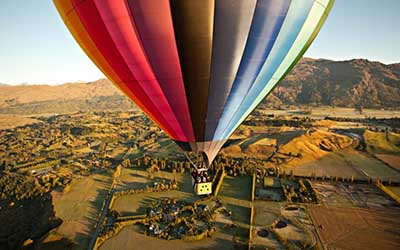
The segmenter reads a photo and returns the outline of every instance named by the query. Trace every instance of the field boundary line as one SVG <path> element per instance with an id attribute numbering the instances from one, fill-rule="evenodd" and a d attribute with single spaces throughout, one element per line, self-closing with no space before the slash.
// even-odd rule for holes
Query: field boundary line
<path id="1" fill-rule="evenodd" d="M 393 192 L 385 186 L 379 181 L 378 180 L 375 184 L 377 187 L 393 199 L 398 203 L 400 204 L 400 197 Z"/>

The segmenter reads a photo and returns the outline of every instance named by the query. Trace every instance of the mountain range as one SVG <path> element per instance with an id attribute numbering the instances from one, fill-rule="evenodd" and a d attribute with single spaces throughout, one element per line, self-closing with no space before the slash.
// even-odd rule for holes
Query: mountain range
<path id="1" fill-rule="evenodd" d="M 266 99 L 263 104 L 271 107 L 278 108 L 289 105 L 325 105 L 345 107 L 352 107 L 361 106 L 365 108 L 400 108 L 400 63 L 392 64 L 386 64 L 360 59 L 356 59 L 345 61 L 336 61 L 321 59 L 302 58 L 294 68 Z M 83 83 L 67 83 L 53 86 L 47 85 L 19 85 L 15 86 L 0 84 L 0 113 L 17 113 L 21 114 L 38 113 L 56 113 L 93 110 L 100 109 L 125 109 L 134 107 L 108 79 L 101 79 L 93 82 Z"/>
<path id="2" fill-rule="evenodd" d="M 286 77 L 267 99 L 271 103 L 275 105 L 279 104 L 292 105 L 324 105 L 348 107 L 354 107 L 357 105 L 368 108 L 393 108 L 400 107 L 400 63 L 386 65 L 379 62 L 374 62 L 363 59 L 355 59 L 347 61 L 334 61 L 322 59 L 317 59 L 303 58 Z"/>

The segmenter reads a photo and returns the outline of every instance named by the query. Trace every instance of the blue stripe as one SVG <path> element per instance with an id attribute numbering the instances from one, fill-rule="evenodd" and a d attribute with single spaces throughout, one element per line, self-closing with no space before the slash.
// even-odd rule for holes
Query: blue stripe
<path id="1" fill-rule="evenodd" d="M 233 84 L 243 55 L 250 29 L 256 5 L 257 0 L 236 1 L 238 0 L 215 0 L 215 6 L 212 54 L 211 72 L 207 110 L 205 136 L 205 141 L 212 141 L 218 122 L 221 116 Z"/>
<path id="2" fill-rule="evenodd" d="M 240 119 L 252 104 L 254 100 L 262 90 L 270 79 L 281 63 L 292 46 L 300 31 L 309 13 L 314 2 L 313 0 L 293 0 L 291 4 L 284 23 L 274 46 L 261 71 L 262 75 L 260 75 L 246 96 L 240 104 L 240 106 L 232 116 L 225 128 L 220 128 L 224 132 L 215 135 L 214 139 L 228 138 L 240 120 Z"/>
<path id="3" fill-rule="evenodd" d="M 278 37 L 274 36 L 277 41 L 274 45 L 272 50 L 262 67 L 262 71 L 263 75 L 259 76 L 259 80 L 255 82 L 254 81 L 257 75 L 251 81 L 254 85 L 248 88 L 241 99 L 231 99 L 237 102 L 235 103 L 236 109 L 229 109 L 226 116 L 220 126 L 218 127 L 213 140 L 219 140 L 228 138 L 231 132 L 236 126 L 240 119 L 250 106 L 259 93 L 272 76 L 285 57 L 290 48 L 293 44 L 305 21 L 309 13 L 314 2 L 313 0 L 293 0 L 291 3 Z"/>
<path id="4" fill-rule="evenodd" d="M 234 131 L 240 124 L 251 112 L 271 91 L 279 82 L 280 79 L 282 78 L 296 58 L 303 55 L 305 50 L 309 45 L 311 41 L 309 41 L 315 32 L 319 32 L 318 25 L 322 18 L 327 15 L 326 10 L 326 5 L 322 4 L 320 0 L 315 1 L 302 28 L 295 41 L 280 65 L 279 66 L 270 79 L 267 84 L 263 83 L 261 84 L 265 87 L 260 91 L 256 90 L 255 95 L 258 95 L 250 102 L 252 102 L 251 106 L 245 111 L 236 123 L 237 123 L 234 127 L 230 126 L 229 131 L 225 131 L 225 135 L 228 136 L 234 132 Z M 265 81 L 264 72 L 268 69 L 263 68 L 260 74 L 260 78 L 255 81 Z M 331 0 L 325 0 L 329 2 Z M 253 85 L 257 87 L 257 84 Z"/>
<path id="5" fill-rule="evenodd" d="M 257 77 L 273 46 L 281 28 L 290 4 L 290 0 L 259 0 L 257 4 L 245 50 L 231 91 L 223 113 L 219 121 L 217 129 L 214 136 L 214 140 L 218 139 L 222 139 L 222 132 L 229 124 L 236 111 L 238 110 L 240 104 L 246 96 L 249 90 Z"/>

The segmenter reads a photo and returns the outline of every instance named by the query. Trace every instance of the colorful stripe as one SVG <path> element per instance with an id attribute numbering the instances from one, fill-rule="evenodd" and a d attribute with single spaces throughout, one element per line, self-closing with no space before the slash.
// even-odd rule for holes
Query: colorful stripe
<path id="1" fill-rule="evenodd" d="M 256 0 L 239 1 L 235 0 L 227 0 L 223 1 L 216 1 L 213 39 L 211 71 L 210 86 L 208 100 L 208 105 L 206 121 L 206 129 L 205 140 L 212 140 L 219 120 L 223 111 L 237 73 L 242 57 L 253 18 L 256 4 Z"/>
<path id="2" fill-rule="evenodd" d="M 314 1 L 311 9 L 308 12 L 307 18 L 299 31 L 290 46 L 277 46 L 272 56 L 271 54 L 272 61 L 280 62 L 276 64 L 265 64 L 253 87 L 246 97 L 243 101 L 241 107 L 236 112 L 229 125 L 225 127 L 224 132 L 221 138 L 229 137 L 234 131 L 257 106 L 272 90 L 276 85 L 288 72 L 289 67 L 296 61 L 297 62 L 305 52 L 318 32 L 322 25 L 320 21 L 325 19 L 327 15 L 326 8 L 322 3 L 327 3 L 330 1 L 324 0 Z M 293 37 L 293 29 L 286 28 L 283 30 L 292 30 L 292 32 L 284 32 L 277 42 L 277 44 L 283 44 L 288 41 L 292 41 L 290 37 Z M 296 0 L 303 6 L 304 2 L 303 0 Z M 334 2 L 331 1 L 331 7 Z"/>
<path id="3" fill-rule="evenodd" d="M 285 18 L 288 11 L 290 0 L 266 0 L 264 1 L 258 1 L 249 36 L 239 70 L 236 76 L 235 81 L 227 102 L 223 113 L 219 121 L 218 126 L 213 139 L 216 140 L 222 139 L 222 132 L 229 124 L 232 118 L 238 109 L 241 108 L 241 104 L 259 74 L 262 67 L 269 55 L 282 26 L 283 22 L 287 22 Z M 304 9 L 307 9 L 307 4 L 304 4 Z M 289 12 L 287 16 L 291 17 L 291 12 Z M 295 9 L 292 4 L 291 10 Z M 310 2 L 311 0 L 304 0 Z"/>
<path id="4" fill-rule="evenodd" d="M 175 41 L 174 30 L 169 2 L 169 0 L 129 0 L 128 3 L 132 18 L 133 18 L 145 52 L 153 70 L 155 76 L 158 81 L 163 92 L 174 113 L 178 122 L 182 127 L 183 133 L 186 137 L 186 141 L 194 141 L 194 134 L 190 115 L 186 95 L 177 48 Z"/>
<path id="5" fill-rule="evenodd" d="M 89 57 L 109 79 L 134 102 L 164 131 L 184 149 L 205 152 L 210 163 L 223 144 L 241 123 L 273 89 L 298 61 L 312 42 L 325 20 L 333 4 L 333 0 L 186 0 L 54 0 L 57 9 L 74 38 Z"/>

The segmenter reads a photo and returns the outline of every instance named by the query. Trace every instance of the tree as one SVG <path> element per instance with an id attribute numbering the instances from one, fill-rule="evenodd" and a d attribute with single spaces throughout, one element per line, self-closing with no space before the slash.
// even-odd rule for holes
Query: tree
<path id="1" fill-rule="evenodd" d="M 358 113 L 359 111 L 359 114 L 363 114 L 363 105 L 361 101 L 361 100 L 355 104 L 355 109 Z"/>

